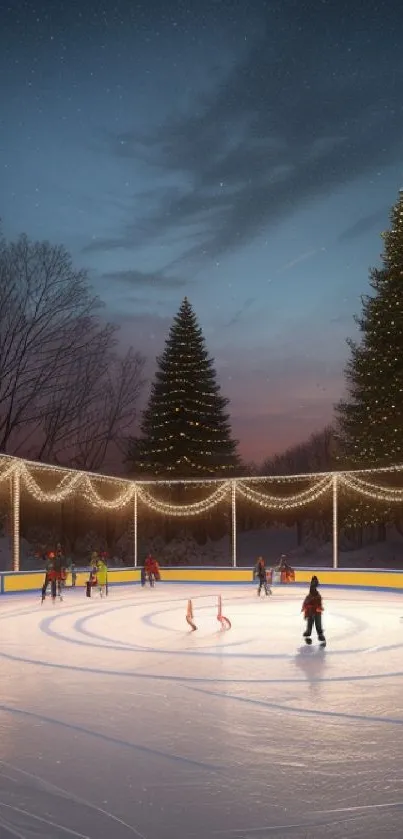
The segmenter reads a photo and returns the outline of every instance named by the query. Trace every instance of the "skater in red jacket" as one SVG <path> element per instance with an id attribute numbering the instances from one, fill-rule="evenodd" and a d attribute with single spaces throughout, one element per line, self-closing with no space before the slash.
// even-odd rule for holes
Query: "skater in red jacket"
<path id="1" fill-rule="evenodd" d="M 322 618 L 323 608 L 321 595 L 318 591 L 319 582 L 317 577 L 313 576 L 311 580 L 310 590 L 303 603 L 302 611 L 306 620 L 306 630 L 303 634 L 305 641 L 308 645 L 312 644 L 312 632 L 314 623 L 317 634 L 321 646 L 326 646 L 326 641 L 322 625 Z"/>
<path id="2" fill-rule="evenodd" d="M 160 581 L 160 572 L 159 565 L 156 559 L 149 553 L 145 561 L 144 568 L 145 580 L 148 578 L 150 586 L 153 587 L 156 581 Z"/>
<path id="3" fill-rule="evenodd" d="M 48 587 L 50 584 L 52 601 L 55 602 L 56 598 L 57 590 L 57 571 L 55 567 L 55 554 L 51 552 L 47 554 L 47 563 L 46 567 L 45 578 L 42 589 L 41 596 L 41 602 L 43 603 L 45 600 Z"/>

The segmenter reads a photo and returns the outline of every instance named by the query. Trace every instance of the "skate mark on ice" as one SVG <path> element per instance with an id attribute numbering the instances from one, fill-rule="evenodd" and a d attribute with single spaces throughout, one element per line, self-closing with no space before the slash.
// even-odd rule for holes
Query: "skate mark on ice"
<path id="1" fill-rule="evenodd" d="M 4 766 L 17 774 L 29 779 L 34 782 L 47 793 L 56 794 L 67 801 L 82 805 L 92 811 L 102 815 L 116 824 L 118 824 L 125 828 L 139 839 L 146 839 L 145 835 L 119 817 L 112 813 L 75 794 L 68 791 L 49 781 L 44 780 L 41 776 L 19 768 L 12 765 L 4 761 L 0 760 L 0 766 Z"/>
<path id="2" fill-rule="evenodd" d="M 333 820 L 321 820 L 298 823 L 290 823 L 282 825 L 272 825 L 256 828 L 248 828 L 228 830 L 213 831 L 212 836 L 226 836 L 230 839 L 235 836 L 239 839 L 267 839 L 275 839 L 276 835 L 282 839 L 286 833 L 292 834 L 297 830 L 311 830 L 312 828 L 335 827 L 349 822 L 358 821 L 357 816 L 346 817 L 345 818 Z M 311 839 L 311 833 L 304 833 L 303 839 Z M 296 839 L 302 839 L 301 834 Z"/>
<path id="3" fill-rule="evenodd" d="M 399 718 L 370 716 L 357 714 L 350 714 L 345 712 L 331 711 L 303 708 L 298 708 L 288 705 L 270 702 L 263 700 L 226 693 L 213 691 L 201 688 L 188 686 L 188 690 L 206 695 L 223 699 L 227 699 L 239 702 L 267 708 L 272 710 L 276 710 L 282 713 L 288 713 L 301 716 L 307 716 L 338 719 L 346 721 L 369 723 L 378 723 L 392 725 L 403 726 L 403 719 Z"/>
<path id="4" fill-rule="evenodd" d="M 24 809 L 4 803 L 0 801 L 0 808 L 5 808 L 13 812 L 27 816 L 37 822 L 56 828 L 64 833 L 77 839 L 92 839 L 88 834 L 79 833 L 56 822 L 34 814 Z"/>
<path id="5" fill-rule="evenodd" d="M 5 821 L 0 816 L 0 827 L 8 832 L 4 833 L 2 829 L 0 836 L 4 839 L 11 839 L 11 837 L 15 837 L 15 839 L 27 839 L 26 834 L 24 835 L 18 831 L 18 832 L 14 829 Z"/>
<path id="6" fill-rule="evenodd" d="M 371 811 L 372 810 L 397 809 L 403 809 L 403 800 L 398 802 L 391 802 L 387 803 L 383 802 L 365 805 L 359 805 L 318 811 L 318 813 L 322 815 L 347 813 Z"/>
<path id="7" fill-rule="evenodd" d="M 110 744 L 124 747 L 147 755 L 153 757 L 163 758 L 167 760 L 199 768 L 209 772 L 214 771 L 220 771 L 226 767 L 206 763 L 190 758 L 172 753 L 165 752 L 130 742 L 105 734 L 88 729 L 82 726 L 60 720 L 33 712 L 0 704 L 0 712 L 16 716 L 21 716 L 58 726 L 65 729 L 84 734 Z"/>

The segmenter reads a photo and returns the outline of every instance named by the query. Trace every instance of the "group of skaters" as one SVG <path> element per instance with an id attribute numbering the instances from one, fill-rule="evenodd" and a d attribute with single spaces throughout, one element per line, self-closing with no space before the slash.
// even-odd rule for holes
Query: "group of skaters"
<path id="1" fill-rule="evenodd" d="M 57 598 L 62 602 L 67 582 L 68 572 L 71 576 L 71 586 L 76 588 L 77 572 L 77 567 L 73 561 L 68 567 L 61 545 L 58 544 L 55 551 L 51 551 L 46 554 L 46 564 L 45 577 L 41 593 L 41 603 L 45 601 L 49 588 L 52 601 L 55 602 Z M 107 566 L 106 555 L 93 551 L 91 555 L 90 564 L 90 574 L 86 586 L 86 593 L 89 598 L 93 590 L 98 589 L 100 596 L 103 597 L 108 594 L 108 570 Z"/>
<path id="2" fill-rule="evenodd" d="M 58 544 L 55 551 L 50 551 L 45 555 L 46 561 L 45 577 L 41 593 L 41 603 L 45 601 L 49 588 L 52 601 L 63 600 L 64 592 L 66 587 L 68 572 L 71 576 L 71 587 L 76 587 L 77 569 L 74 562 L 68 565 L 60 544 Z M 86 585 L 86 596 L 91 598 L 93 591 L 98 591 L 101 598 L 108 595 L 108 568 L 105 554 L 92 551 L 90 561 L 90 573 Z M 141 570 L 141 583 L 143 587 L 148 583 L 152 588 L 161 578 L 159 562 L 150 553 L 146 558 L 144 565 Z"/>
<path id="3" fill-rule="evenodd" d="M 321 595 L 318 590 L 319 584 L 318 576 L 314 575 L 311 580 L 309 592 L 305 598 L 302 605 L 302 612 L 306 621 L 306 629 L 303 634 L 306 645 L 312 645 L 312 632 L 314 625 L 319 642 L 322 647 L 326 647 L 326 641 L 322 624 L 323 603 Z M 262 590 L 266 596 L 272 595 L 272 590 L 268 582 L 268 571 L 263 557 L 259 557 L 255 566 L 254 573 L 254 577 L 259 580 L 257 591 L 257 596 L 261 597 Z M 279 565 L 274 569 L 278 572 L 283 572 L 290 579 L 292 570 L 287 561 L 286 557 L 282 556 Z"/>
<path id="4" fill-rule="evenodd" d="M 274 573 L 285 579 L 288 582 L 293 582 L 295 579 L 295 575 L 293 570 L 289 564 L 285 555 L 281 555 L 279 564 L 272 569 L 267 569 L 264 558 L 261 555 L 258 559 L 254 569 L 254 577 L 259 578 L 259 584 L 257 592 L 257 595 L 260 596 L 263 589 L 266 596 L 273 594 L 269 582 L 269 578 L 272 579 Z"/>

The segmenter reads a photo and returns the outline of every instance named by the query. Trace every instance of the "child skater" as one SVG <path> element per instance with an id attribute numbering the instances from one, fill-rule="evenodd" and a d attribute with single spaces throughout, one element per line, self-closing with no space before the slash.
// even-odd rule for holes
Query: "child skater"
<path id="1" fill-rule="evenodd" d="M 326 641 L 322 625 L 322 616 L 323 608 L 321 595 L 318 591 L 319 582 L 317 576 L 312 576 L 309 593 L 303 602 L 302 611 L 306 620 L 306 629 L 303 635 L 308 646 L 312 644 L 312 639 L 311 637 L 314 623 L 321 647 L 326 647 Z"/>
<path id="2" fill-rule="evenodd" d="M 259 585 L 257 591 L 257 596 L 261 597 L 260 596 L 263 587 L 264 589 L 266 597 L 267 596 L 272 593 L 270 588 L 268 586 L 267 581 L 265 560 L 261 557 L 259 557 L 255 569 L 255 576 L 259 578 Z"/>
<path id="3" fill-rule="evenodd" d="M 102 597 L 107 594 L 107 589 L 108 575 L 107 566 L 103 558 L 100 558 L 97 562 L 97 582 L 99 590 L 100 596 Z"/>

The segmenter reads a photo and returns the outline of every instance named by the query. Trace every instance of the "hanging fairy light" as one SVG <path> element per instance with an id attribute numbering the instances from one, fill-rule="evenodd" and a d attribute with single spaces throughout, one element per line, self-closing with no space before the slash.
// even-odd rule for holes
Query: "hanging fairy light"
<path id="1" fill-rule="evenodd" d="M 259 492 L 250 488 L 244 481 L 238 482 L 238 490 L 241 495 L 248 500 L 253 502 L 266 509 L 283 510 L 304 506 L 316 500 L 322 495 L 329 491 L 332 485 L 332 476 L 327 475 L 312 487 L 295 494 L 285 497 L 281 497 Z"/>
<path id="2" fill-rule="evenodd" d="M 13 571 L 19 571 L 20 540 L 20 469 L 14 469 L 12 476 L 12 496 L 13 534 Z"/>
<path id="3" fill-rule="evenodd" d="M 284 511 L 305 506 L 330 491 L 335 474 L 340 485 L 358 494 L 376 501 L 403 503 L 403 489 L 381 486 L 366 479 L 368 475 L 380 478 L 383 473 L 398 474 L 403 471 L 403 465 L 335 473 L 320 473 L 292 476 L 256 476 L 249 478 L 216 479 L 210 478 L 172 479 L 138 482 L 126 479 L 73 470 L 12 457 L 0 454 L 0 483 L 18 476 L 19 486 L 23 486 L 31 496 L 41 503 L 60 503 L 74 494 L 81 493 L 83 498 L 94 507 L 109 510 L 123 509 L 137 498 L 155 512 L 169 516 L 194 516 L 206 512 L 230 497 L 233 508 L 237 493 L 251 502 L 263 508 Z M 171 504 L 155 497 L 152 492 L 153 487 L 172 487 L 178 485 L 214 489 L 206 499 L 189 504 Z M 268 492 L 263 492 L 256 488 L 259 483 L 274 487 L 302 479 L 311 481 L 312 485 L 300 492 L 281 496 Z M 57 476 L 59 481 L 55 489 L 43 490 L 38 481 L 38 473 Z M 99 485 L 117 489 L 116 497 L 108 500 L 102 497 L 98 489 Z"/>
<path id="4" fill-rule="evenodd" d="M 375 501 L 386 503 L 403 503 L 403 489 L 399 489 L 388 487 L 382 487 L 359 479 L 351 476 L 346 473 L 344 473 L 339 476 L 340 483 L 352 491 L 358 494 Z"/>
<path id="5" fill-rule="evenodd" d="M 65 500 L 78 488 L 85 478 L 85 473 L 80 472 L 65 474 L 64 475 L 55 490 L 43 491 L 31 474 L 25 462 L 20 462 L 18 469 L 19 473 L 24 485 L 28 491 L 34 498 L 40 502 L 61 502 Z"/>
<path id="6" fill-rule="evenodd" d="M 84 481 L 84 495 L 87 501 L 94 507 L 100 507 L 104 509 L 114 510 L 121 509 L 129 504 L 133 497 L 135 492 L 135 484 L 129 484 L 117 498 L 110 500 L 106 500 L 102 498 L 94 487 L 92 482 L 88 476 L 85 476 Z"/>
<path id="7" fill-rule="evenodd" d="M 158 513 L 176 517 L 201 515 L 214 507 L 223 501 L 229 494 L 231 487 L 231 482 L 227 481 L 219 486 L 211 495 L 201 501 L 196 502 L 189 504 L 173 504 L 156 499 L 140 485 L 138 485 L 138 497 L 149 508 Z"/>

